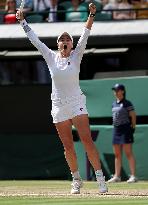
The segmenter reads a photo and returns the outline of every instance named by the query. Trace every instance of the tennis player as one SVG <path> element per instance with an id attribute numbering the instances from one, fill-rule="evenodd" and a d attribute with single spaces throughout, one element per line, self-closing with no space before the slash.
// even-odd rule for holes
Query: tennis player
<path id="1" fill-rule="evenodd" d="M 121 174 L 122 154 L 122 150 L 124 151 L 128 160 L 131 174 L 130 178 L 126 181 L 129 183 L 137 182 L 137 178 L 135 176 L 135 169 L 136 165 L 134 156 L 132 148 L 132 145 L 134 141 L 134 139 L 133 135 L 135 130 L 136 122 L 136 114 L 133 106 L 131 102 L 126 99 L 126 90 L 124 85 L 120 84 L 115 84 L 113 88 L 111 89 L 115 92 L 114 93 L 116 99 L 113 103 L 112 105 L 113 125 L 114 125 L 113 132 L 113 146 L 115 157 L 115 173 L 113 177 L 107 182 L 111 183 L 116 182 L 120 182 L 121 180 L 120 174 Z"/>
<path id="2" fill-rule="evenodd" d="M 92 140 L 91 133 L 89 125 L 88 114 L 86 107 L 86 98 L 80 88 L 79 83 L 79 79 L 80 65 L 87 42 L 88 37 L 93 23 L 96 11 L 96 7 L 92 2 L 89 6 L 90 13 L 89 16 L 77 45 L 73 51 L 73 37 L 69 33 L 65 32 L 60 35 L 57 40 L 58 52 L 57 54 L 51 50 L 43 43 L 39 39 L 36 35 L 28 25 L 24 18 L 23 14 L 20 10 L 16 12 L 16 16 L 32 44 L 40 51 L 48 66 L 51 75 L 52 81 L 52 92 L 51 96 L 52 102 L 52 109 L 51 113 L 58 133 L 65 150 L 65 156 L 70 169 L 72 174 L 73 180 L 72 185 L 71 194 L 79 194 L 82 186 L 82 180 L 79 173 L 76 154 L 74 147 L 72 132 L 72 125 L 74 125 L 78 131 L 81 140 L 87 153 L 89 159 L 94 169 L 100 192 L 104 193 L 108 191 L 103 174 L 101 168 L 99 156 L 98 152 Z"/>

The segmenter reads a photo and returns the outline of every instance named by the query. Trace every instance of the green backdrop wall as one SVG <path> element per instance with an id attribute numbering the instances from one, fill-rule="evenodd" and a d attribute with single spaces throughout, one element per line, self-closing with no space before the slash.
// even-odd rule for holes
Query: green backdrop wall
<path id="1" fill-rule="evenodd" d="M 148 86 L 148 77 L 134 77 L 132 78 L 118 78 L 97 80 L 89 80 L 81 81 L 81 87 L 83 91 L 87 97 L 87 105 L 90 117 L 98 118 L 99 117 L 110 117 L 111 115 L 111 109 L 112 101 L 114 100 L 113 95 L 113 93 L 111 89 L 115 83 L 120 83 L 124 84 L 127 90 L 127 98 L 132 101 L 135 107 L 137 115 L 141 115 L 145 116 L 148 115 L 148 90 L 147 92 Z"/>

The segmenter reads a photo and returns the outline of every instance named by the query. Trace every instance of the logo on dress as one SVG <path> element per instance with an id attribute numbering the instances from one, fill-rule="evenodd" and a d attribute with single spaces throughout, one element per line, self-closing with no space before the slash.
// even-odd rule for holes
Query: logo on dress
<path id="1" fill-rule="evenodd" d="M 82 109 L 84 108 L 80 108 L 80 111 L 84 110 Z"/>

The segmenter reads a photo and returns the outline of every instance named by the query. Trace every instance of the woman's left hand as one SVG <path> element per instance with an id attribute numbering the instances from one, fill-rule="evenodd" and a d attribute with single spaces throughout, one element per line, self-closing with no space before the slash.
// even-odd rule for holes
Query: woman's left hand
<path id="1" fill-rule="evenodd" d="M 95 14 L 96 12 L 96 7 L 94 3 L 90 3 L 89 5 L 89 9 L 91 14 Z"/>

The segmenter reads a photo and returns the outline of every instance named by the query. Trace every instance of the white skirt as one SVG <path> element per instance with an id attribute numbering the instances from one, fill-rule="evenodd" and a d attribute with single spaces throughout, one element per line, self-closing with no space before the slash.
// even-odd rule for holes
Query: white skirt
<path id="1" fill-rule="evenodd" d="M 76 96 L 71 96 L 70 98 L 60 99 L 52 99 L 52 109 L 51 114 L 53 118 L 53 123 L 56 123 L 68 120 L 69 119 L 71 119 L 79 115 L 86 114 L 88 114 L 86 106 L 86 96 L 82 93 Z"/>

